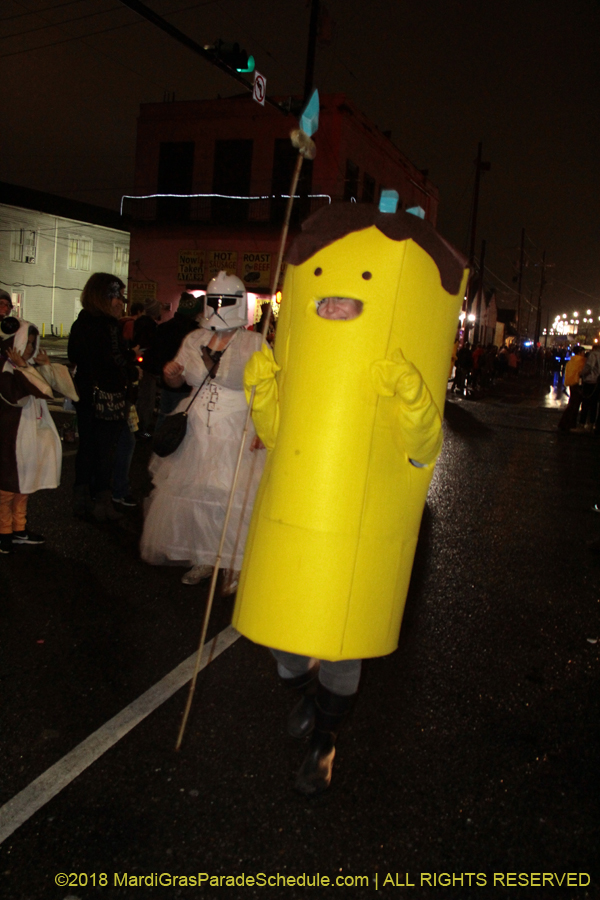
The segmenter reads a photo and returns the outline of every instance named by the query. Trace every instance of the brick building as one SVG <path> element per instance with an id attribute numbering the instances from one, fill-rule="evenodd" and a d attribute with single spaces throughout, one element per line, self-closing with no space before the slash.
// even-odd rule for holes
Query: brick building
<path id="1" fill-rule="evenodd" d="M 288 135 L 298 122 L 294 115 L 285 116 L 270 106 L 262 107 L 246 95 L 226 99 L 142 105 L 138 121 L 135 196 L 123 199 L 123 212 L 131 221 L 130 294 L 153 293 L 174 311 L 182 289 L 201 290 L 221 268 L 238 275 L 255 295 L 268 295 L 296 154 Z M 439 190 L 394 145 L 389 136 L 380 132 L 343 94 L 322 96 L 315 161 L 303 163 L 291 227 L 291 237 L 303 219 L 324 204 L 334 201 L 377 202 L 381 188 L 396 188 L 404 209 L 420 205 L 427 219 L 435 225 L 439 202 Z"/>

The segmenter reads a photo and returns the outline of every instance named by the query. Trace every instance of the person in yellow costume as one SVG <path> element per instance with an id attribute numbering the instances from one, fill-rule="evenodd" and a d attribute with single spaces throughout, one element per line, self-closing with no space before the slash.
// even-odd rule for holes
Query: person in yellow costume
<path id="1" fill-rule="evenodd" d="M 312 733 L 309 750 L 296 779 L 296 789 L 309 795 L 329 787 L 337 732 L 357 693 L 362 658 L 386 655 L 396 649 L 423 509 L 435 461 L 442 446 L 442 419 L 449 361 L 465 284 L 464 260 L 439 236 L 431 224 L 407 212 L 383 212 L 371 205 L 341 204 L 326 207 L 308 219 L 290 249 L 274 355 L 266 345 L 250 359 L 244 375 L 247 394 L 254 387 L 254 426 L 269 452 L 251 523 L 232 623 L 245 636 L 272 649 L 285 684 L 304 692 L 287 725 L 296 736 Z"/>

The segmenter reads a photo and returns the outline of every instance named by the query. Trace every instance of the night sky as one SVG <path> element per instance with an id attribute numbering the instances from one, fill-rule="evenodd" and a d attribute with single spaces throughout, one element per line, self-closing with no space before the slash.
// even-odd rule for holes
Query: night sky
<path id="1" fill-rule="evenodd" d="M 522 227 L 526 229 L 527 266 L 523 294 L 537 302 L 542 250 L 549 265 L 543 315 L 591 309 L 600 316 L 599 138 L 598 112 L 600 8 L 599 0 L 505 0 L 492 6 L 477 0 L 327 0 L 327 8 L 335 24 L 332 43 L 318 46 L 314 84 L 323 93 L 343 91 L 383 130 L 391 130 L 394 143 L 420 168 L 426 168 L 442 194 L 438 230 L 461 249 L 466 250 L 478 141 L 492 169 L 482 176 L 477 241 L 487 240 L 486 286 L 496 286 L 501 307 L 516 306 L 514 277 Z M 165 91 L 174 91 L 176 101 L 239 94 L 240 86 L 115 0 L 4 0 L 0 17 L 2 41 L 2 144 L 0 180 L 118 209 L 121 194 L 132 193 L 136 120 L 140 102 L 162 102 Z M 147 0 L 149 6 L 203 45 L 219 37 L 238 41 L 253 53 L 269 94 L 302 94 L 310 8 L 304 0 Z"/>

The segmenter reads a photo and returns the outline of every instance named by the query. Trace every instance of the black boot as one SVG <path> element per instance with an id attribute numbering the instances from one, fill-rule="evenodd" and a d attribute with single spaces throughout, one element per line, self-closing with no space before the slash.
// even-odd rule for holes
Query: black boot
<path id="1" fill-rule="evenodd" d="M 315 703 L 316 712 L 314 730 L 311 737 L 309 749 L 296 778 L 295 789 L 304 795 L 314 795 L 327 790 L 331 781 L 333 762 L 335 755 L 335 743 L 339 729 L 352 707 L 356 694 L 345 696 L 334 694 L 319 683 Z"/>
<path id="2" fill-rule="evenodd" d="M 75 485 L 73 489 L 73 516 L 80 518 L 89 518 L 93 512 L 94 503 L 91 498 L 88 484 L 82 485 Z"/>
<path id="3" fill-rule="evenodd" d="M 317 690 L 319 666 L 318 662 L 306 672 L 292 678 L 281 678 L 284 687 L 302 693 L 301 698 L 289 714 L 287 724 L 287 731 L 292 737 L 301 738 L 311 733 L 314 727 L 315 715 L 315 698 Z"/>

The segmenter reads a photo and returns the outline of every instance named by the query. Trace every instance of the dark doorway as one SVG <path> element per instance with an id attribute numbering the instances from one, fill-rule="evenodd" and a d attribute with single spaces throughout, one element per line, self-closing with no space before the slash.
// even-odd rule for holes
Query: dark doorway
<path id="1" fill-rule="evenodd" d="M 346 167 L 344 187 L 344 193 L 343 197 L 344 201 L 358 200 L 359 167 L 350 160 L 346 160 Z"/>

